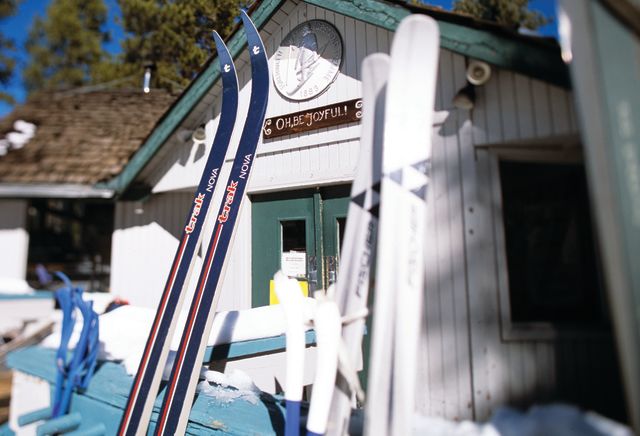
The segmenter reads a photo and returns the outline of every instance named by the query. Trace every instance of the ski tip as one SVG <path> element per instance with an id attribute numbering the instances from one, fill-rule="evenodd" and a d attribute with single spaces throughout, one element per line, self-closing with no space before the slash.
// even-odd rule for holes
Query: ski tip
<path id="1" fill-rule="evenodd" d="M 421 14 L 412 14 L 402 19 L 399 25 L 398 30 L 404 27 L 411 27 L 418 26 L 431 29 L 439 29 L 438 25 L 435 19 L 429 16 Z"/>
<path id="2" fill-rule="evenodd" d="M 250 57 L 256 57 L 262 55 L 266 58 L 264 47 L 258 31 L 254 24 L 248 15 L 244 10 L 241 10 L 241 17 L 244 26 L 245 32 L 250 50 Z"/>
<path id="3" fill-rule="evenodd" d="M 256 29 L 254 24 L 249 16 L 246 12 L 246 11 L 241 9 L 241 18 L 243 22 L 243 24 L 247 32 L 253 32 L 257 33 L 257 29 Z"/>
<path id="4" fill-rule="evenodd" d="M 435 19 L 426 15 L 414 14 L 406 17 L 401 21 L 396 31 L 396 35 L 393 40 L 398 39 L 398 35 L 410 35 L 411 40 L 424 44 L 430 40 L 439 42 L 439 27 Z"/>
<path id="5" fill-rule="evenodd" d="M 372 53 L 364 58 L 363 62 L 363 66 L 365 63 L 374 65 L 381 64 L 388 64 L 390 60 L 390 56 L 386 53 Z"/>
<path id="6" fill-rule="evenodd" d="M 221 55 L 222 52 L 226 51 L 226 46 L 223 40 L 217 31 L 213 30 L 212 33 L 213 38 L 218 52 L 218 55 Z"/>
<path id="7" fill-rule="evenodd" d="M 232 59 L 227 47 L 223 40 L 218 33 L 214 30 L 212 33 L 216 47 L 218 57 L 222 65 L 229 65 L 229 68 L 223 69 L 227 72 L 233 67 L 232 63 Z"/>
<path id="8" fill-rule="evenodd" d="M 365 83 L 374 85 L 376 92 L 376 94 L 380 87 L 380 83 L 386 82 L 390 63 L 390 55 L 383 53 L 375 53 L 367 56 L 362 62 L 362 79 Z"/>
<path id="9" fill-rule="evenodd" d="M 218 46 L 222 43 L 223 45 L 224 43 L 222 39 L 216 30 L 212 30 L 212 35 L 216 44 L 216 46 Z"/>

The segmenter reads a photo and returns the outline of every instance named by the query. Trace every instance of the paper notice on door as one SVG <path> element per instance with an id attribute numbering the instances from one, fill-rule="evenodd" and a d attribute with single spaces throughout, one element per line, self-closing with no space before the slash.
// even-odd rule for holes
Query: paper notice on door
<path id="1" fill-rule="evenodd" d="M 284 274 L 290 277 L 301 278 L 306 278 L 306 253 L 297 251 L 290 251 L 281 254 L 281 269 Z"/>

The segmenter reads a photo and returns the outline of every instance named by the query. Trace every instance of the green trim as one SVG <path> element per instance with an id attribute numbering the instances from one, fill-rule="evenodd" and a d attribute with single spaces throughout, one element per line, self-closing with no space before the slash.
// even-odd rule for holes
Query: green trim
<path id="1" fill-rule="evenodd" d="M 392 31 L 396 29 L 402 19 L 411 14 L 407 8 L 377 0 L 342 0 L 338 1 L 316 0 L 303 0 L 307 3 L 312 4 L 318 7 L 328 10 Z"/>
<path id="2" fill-rule="evenodd" d="M 567 88 L 571 87 L 568 67 L 562 62 L 559 47 L 526 41 L 517 36 L 503 35 L 437 19 L 441 36 L 440 46 L 462 55 L 487 62 L 501 68 L 511 70 Z M 412 13 L 409 9 L 377 0 L 347 0 L 337 1 L 315 0 L 304 0 L 308 3 L 394 32 L 401 20 Z"/>
<path id="3" fill-rule="evenodd" d="M 318 273 L 317 282 L 317 289 L 326 289 L 324 282 L 325 275 L 324 242 L 322 238 L 323 219 L 322 214 L 323 203 L 320 191 L 317 188 L 312 197 L 313 205 L 313 218 L 314 224 L 313 229 L 314 235 L 314 239 L 316 243 L 315 248 L 315 253 Z"/>
<path id="4" fill-rule="evenodd" d="M 441 47 L 469 57 L 487 62 L 500 68 L 511 70 L 570 89 L 570 80 L 567 66 L 561 60 L 559 48 L 553 46 L 526 40 L 518 36 L 504 35 L 438 19 L 441 36 Z M 203 97 L 219 78 L 219 67 L 213 58 L 209 64 L 197 77 L 165 116 L 119 175 L 105 183 L 99 183 L 95 187 L 101 189 L 113 189 L 118 196 L 123 193 L 188 115 L 192 109 Z M 338 1 L 318 0 L 304 0 L 305 2 L 394 32 L 401 20 L 411 13 L 410 8 L 378 0 L 342 0 Z M 252 18 L 257 27 L 261 28 L 285 0 L 263 0 L 252 14 Z M 235 59 L 244 48 L 245 40 L 242 32 L 237 31 L 228 42 L 229 50 Z"/>
<path id="5" fill-rule="evenodd" d="M 2 293 L 0 290 L 0 300 L 27 300 L 50 299 L 54 299 L 55 297 L 53 291 L 41 290 L 43 291 L 36 291 L 32 293 L 26 294 L 14 294 Z"/>
<path id="6" fill-rule="evenodd" d="M 254 355 L 284 351 L 286 347 L 286 337 L 285 334 L 273 337 L 234 342 L 229 344 L 221 344 L 213 346 L 207 346 L 202 363 L 209 363 L 213 361 L 237 359 L 240 358 L 246 358 Z M 314 330 L 309 330 L 305 332 L 305 345 L 310 346 L 316 344 L 316 336 Z"/>
<path id="7" fill-rule="evenodd" d="M 200 73 L 165 116 L 119 175 L 107 182 L 97 184 L 96 188 L 115 190 L 118 195 L 123 193 L 140 172 L 166 142 L 170 136 L 180 125 L 189 114 L 193 107 L 197 105 L 219 78 L 220 73 L 219 64 L 214 62 L 217 57 L 210 61 L 209 65 Z M 257 28 L 261 28 L 284 0 L 264 0 L 252 14 L 251 17 Z M 237 58 L 244 48 L 246 41 L 243 32 L 237 31 L 227 43 L 230 52 L 233 58 Z"/>

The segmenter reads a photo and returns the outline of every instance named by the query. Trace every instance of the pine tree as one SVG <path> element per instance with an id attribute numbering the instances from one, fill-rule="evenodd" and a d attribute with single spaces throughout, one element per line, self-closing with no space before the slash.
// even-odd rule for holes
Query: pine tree
<path id="1" fill-rule="evenodd" d="M 141 86 L 144 69 L 148 64 L 154 67 L 153 86 L 176 90 L 186 87 L 213 54 L 214 43 L 210 32 L 214 29 L 224 36 L 229 34 L 239 13 L 239 7 L 247 3 L 241 0 L 118 0 L 121 11 L 121 24 L 126 35 L 121 43 L 122 53 L 114 57 L 105 52 L 102 46 L 110 37 L 105 29 L 107 15 L 104 0 L 52 0 L 46 18 L 34 20 L 26 46 L 32 60 L 22 74 L 28 91 L 44 89 L 109 83 L 113 86 Z"/>
<path id="2" fill-rule="evenodd" d="M 517 28 L 522 27 L 533 30 L 550 22 L 550 19 L 544 16 L 538 11 L 530 10 L 528 7 L 529 0 L 456 0 L 453 7 L 454 12 L 465 13 L 477 18 L 490 21 L 494 21 L 509 27 Z"/>
<path id="3" fill-rule="evenodd" d="M 213 54 L 214 44 L 211 34 L 212 29 L 217 30 L 223 37 L 229 33 L 234 23 L 234 18 L 239 15 L 239 8 L 244 2 L 237 0 L 119 0 L 122 16 L 123 26 L 127 35 L 122 44 L 123 52 L 122 64 L 119 69 L 119 75 L 124 76 L 134 75 L 139 72 L 141 78 L 144 66 L 151 64 L 155 67 L 153 86 L 171 89 L 179 89 L 186 86 L 200 70 L 207 59 Z"/>
<path id="4" fill-rule="evenodd" d="M 107 10 L 102 0 L 53 0 L 47 10 L 46 18 L 36 18 L 30 30 L 26 45 L 26 49 L 30 57 L 30 62 L 23 72 L 23 78 L 28 92 L 43 89 L 75 87 L 99 81 L 95 74 L 110 60 L 102 45 L 109 40 L 109 34 L 105 29 Z"/>
<path id="5" fill-rule="evenodd" d="M 0 34 L 0 85 L 5 88 L 9 83 L 12 77 L 15 65 L 15 60 L 12 56 L 12 52 L 16 48 L 13 40 L 5 35 Z M 0 20 L 4 19 L 14 14 L 16 11 L 19 0 L 0 0 Z M 10 103 L 14 102 L 13 98 L 5 92 L 0 92 L 0 101 L 4 101 Z"/>

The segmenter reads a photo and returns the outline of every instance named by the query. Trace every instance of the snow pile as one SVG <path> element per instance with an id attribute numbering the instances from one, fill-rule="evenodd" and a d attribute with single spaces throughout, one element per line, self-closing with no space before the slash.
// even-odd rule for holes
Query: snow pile
<path id="1" fill-rule="evenodd" d="M 417 416 L 414 429 L 414 435 L 433 436 L 576 436 L 633 436 L 633 432 L 628 427 L 592 412 L 583 412 L 573 406 L 562 404 L 554 404 L 545 406 L 534 406 L 526 413 L 522 413 L 511 408 L 505 407 L 498 409 L 489 422 L 484 424 L 475 423 L 470 421 L 458 422 L 448 421 L 442 418 Z"/>
<path id="2" fill-rule="evenodd" d="M 239 399 L 246 401 L 252 404 L 257 404 L 260 397 L 261 391 L 253 382 L 250 376 L 238 369 L 232 369 L 226 374 L 215 371 L 205 370 L 201 376 L 205 379 L 197 385 L 197 393 L 205 395 L 214 398 L 221 404 L 227 404 Z"/>
<path id="3" fill-rule="evenodd" d="M 3 277 L 0 277 L 0 293 L 3 294 L 19 295 L 24 294 L 34 294 L 34 289 L 29 286 L 27 282 L 23 279 Z"/>
<path id="4" fill-rule="evenodd" d="M 13 149 L 20 149 L 34 137 L 37 128 L 35 124 L 21 120 L 15 120 L 13 128 L 14 131 L 8 133 L 5 138 L 0 139 L 0 156 L 7 154 L 8 150 Z"/>
<path id="5" fill-rule="evenodd" d="M 97 359 L 104 360 L 118 361 L 124 364 L 127 374 L 134 375 L 137 371 L 155 314 L 153 309 L 129 305 L 125 305 L 100 316 L 100 351 Z M 237 311 L 217 312 L 213 322 L 212 330 L 207 343 L 209 346 L 284 335 L 286 324 L 280 305 L 275 305 Z M 187 317 L 187 310 L 181 312 L 171 346 L 172 351 L 178 350 L 181 333 Z M 59 328 L 41 344 L 50 348 L 57 348 L 60 342 L 60 332 Z M 70 343 L 75 344 L 82 328 L 82 319 L 79 315 Z M 306 297 L 304 311 L 311 311 L 316 301 Z M 171 351 L 167 364 L 169 371 L 175 353 Z"/>

